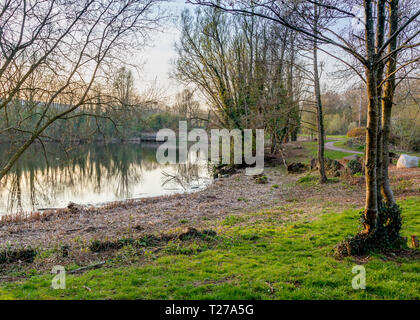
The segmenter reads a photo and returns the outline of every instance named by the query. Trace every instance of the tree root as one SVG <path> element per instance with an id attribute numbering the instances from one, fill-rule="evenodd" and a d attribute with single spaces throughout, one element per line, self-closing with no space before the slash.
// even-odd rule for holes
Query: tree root
<path id="1" fill-rule="evenodd" d="M 392 249 L 399 249 L 405 247 L 406 243 L 399 233 L 402 225 L 401 212 L 400 208 L 396 205 L 390 206 L 382 206 L 379 211 L 376 228 L 369 232 L 362 231 L 354 236 L 345 240 L 334 248 L 334 254 L 336 257 L 341 258 L 348 256 L 360 256 L 375 251 L 384 251 Z M 362 213 L 362 224 L 365 223 L 364 216 Z"/>

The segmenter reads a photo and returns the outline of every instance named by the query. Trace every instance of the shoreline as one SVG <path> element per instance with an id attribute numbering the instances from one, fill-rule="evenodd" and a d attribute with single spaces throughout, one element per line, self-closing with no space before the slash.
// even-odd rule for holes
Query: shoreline
<path id="1" fill-rule="evenodd" d="M 36 252 L 37 258 L 31 263 L 18 264 L 23 268 L 46 270 L 57 264 L 66 265 L 70 263 L 85 265 L 109 259 L 118 253 L 118 249 L 98 253 L 89 249 L 93 243 L 123 243 L 127 241 L 138 241 L 144 238 L 160 238 L 182 233 L 187 228 L 193 228 L 197 230 L 212 230 L 217 233 L 223 228 L 229 228 L 231 221 L 241 221 L 241 216 L 248 215 L 250 222 L 258 219 L 257 214 L 277 212 L 277 219 L 283 222 L 314 221 L 322 217 L 325 212 L 333 212 L 338 213 L 348 209 L 361 209 L 365 203 L 364 194 L 365 186 L 363 177 L 354 177 L 350 180 L 346 179 L 331 178 L 327 184 L 318 184 L 317 172 L 309 171 L 298 174 L 288 174 L 283 164 L 264 168 L 265 179 L 245 175 L 245 170 L 241 169 L 229 176 L 223 176 L 215 180 L 204 189 L 192 192 L 112 202 L 100 207 L 89 207 L 72 204 L 66 208 L 35 213 L 28 217 L 0 218 L 0 254 L 27 248 Z M 398 190 L 397 197 L 420 196 L 420 190 L 413 186 L 420 184 L 420 168 L 400 170 L 391 164 L 390 169 L 391 184 Z M 305 161 L 310 159 L 310 147 L 302 147 L 300 143 L 288 145 L 287 156 L 294 161 Z M 3 274 L 17 266 L 16 262 L 5 266 Z M 64 247 L 69 256 L 63 257 L 61 251 Z"/>
<path id="2" fill-rule="evenodd" d="M 192 226 L 196 227 L 207 226 L 212 219 L 220 219 L 232 214 L 250 212 L 261 209 L 282 206 L 292 206 L 295 211 L 303 207 L 305 212 L 315 217 L 321 204 L 327 200 L 335 205 L 337 210 L 353 205 L 362 207 L 364 202 L 363 195 L 364 183 L 353 186 L 336 181 L 325 185 L 307 185 L 298 182 L 300 178 L 305 176 L 309 173 L 290 175 L 281 167 L 267 168 L 265 174 L 268 178 L 266 184 L 256 184 L 254 177 L 245 175 L 244 170 L 240 170 L 231 176 L 217 179 L 204 189 L 186 193 L 143 198 L 138 200 L 115 201 L 100 207 L 90 207 L 72 204 L 65 208 L 33 213 L 25 216 L 3 216 L 0 220 L 0 244 L 10 244 L 14 247 L 23 246 L 32 246 L 46 248 L 65 242 L 71 242 L 75 237 L 88 241 L 107 238 L 116 239 L 128 236 L 139 236 L 145 233 L 156 233 Z M 401 171 L 392 166 L 390 172 L 396 183 L 401 179 L 420 177 L 420 168 Z M 308 211 L 306 207 L 309 201 L 313 207 Z"/>
<path id="3" fill-rule="evenodd" d="M 190 193 L 182 193 L 164 196 L 144 198 L 139 200 L 117 201 L 98 208 L 86 207 L 73 204 L 67 208 L 55 210 L 48 210 L 41 213 L 33 213 L 28 219 L 11 218 L 8 222 L 5 217 L 0 224 L 0 242 L 24 246 L 28 245 L 46 248 L 66 242 L 72 242 L 76 237 L 85 241 L 91 241 L 95 239 L 116 239 L 129 236 L 137 237 L 145 233 L 158 233 L 163 231 L 179 229 L 190 225 L 196 227 L 204 226 L 214 219 L 220 219 L 237 212 L 247 212 L 279 205 L 291 203 L 297 208 L 296 197 L 299 193 L 306 194 L 305 197 L 323 197 L 321 190 L 310 190 L 304 186 L 300 187 L 296 182 L 301 175 L 289 175 L 278 168 L 269 168 L 265 171 L 268 178 L 268 184 L 256 184 L 253 177 L 245 176 L 243 169 L 228 177 L 217 179 L 205 189 Z M 328 184 L 326 188 L 333 190 L 335 184 Z M 279 188 L 271 188 L 275 184 Z"/>
<path id="4" fill-rule="evenodd" d="M 36 269 L 41 272 L 50 270 L 55 265 L 74 265 L 84 266 L 118 257 L 120 251 L 113 246 L 139 241 L 143 244 L 142 239 L 176 239 L 192 230 L 198 232 L 222 233 L 241 222 L 245 214 L 250 224 L 264 216 L 276 211 L 276 221 L 283 223 L 310 223 L 322 218 L 327 213 L 339 213 L 348 210 L 360 210 L 364 203 L 364 183 L 353 184 L 335 179 L 324 185 L 317 184 L 316 173 L 287 174 L 283 167 L 266 168 L 267 183 L 259 184 L 254 177 L 246 176 L 243 169 L 230 176 L 218 179 L 205 189 L 196 192 L 146 198 L 139 200 L 113 202 L 101 208 L 88 208 L 76 205 L 71 205 L 64 209 L 47 211 L 41 214 L 34 214 L 30 219 L 11 221 L 0 221 L 0 254 L 15 256 L 28 253 L 35 256 L 31 261 L 14 260 L 3 265 L 0 274 L 7 275 L 17 268 L 24 270 Z M 401 179 L 410 179 L 415 183 L 420 180 L 420 169 L 397 170 L 394 165 L 390 171 L 394 185 Z M 420 190 L 412 188 L 396 195 L 398 199 L 414 196 L 420 196 Z M 111 248 L 98 252 L 91 248 L 96 245 Z M 315 178 L 312 182 L 305 182 L 308 174 Z M 163 246 L 157 245 L 153 250 L 161 250 Z"/>
<path id="5" fill-rule="evenodd" d="M 214 182 L 211 182 L 202 187 L 192 188 L 187 191 L 176 191 L 172 193 L 154 196 L 148 196 L 132 198 L 128 198 L 116 200 L 111 200 L 104 202 L 83 204 L 85 203 L 75 203 L 70 201 L 68 205 L 63 207 L 40 208 L 33 211 L 26 211 L 11 213 L 0 213 L 0 222 L 3 217 L 7 218 L 9 217 L 12 219 L 16 216 L 32 215 L 49 211 L 65 211 L 70 206 L 76 206 L 85 209 L 83 210 L 95 209 L 99 209 L 107 207 L 108 205 L 112 205 L 117 203 L 122 204 L 126 203 L 137 202 L 148 199 L 157 198 L 161 198 L 183 194 L 189 194 L 205 190 L 205 189 Z"/>

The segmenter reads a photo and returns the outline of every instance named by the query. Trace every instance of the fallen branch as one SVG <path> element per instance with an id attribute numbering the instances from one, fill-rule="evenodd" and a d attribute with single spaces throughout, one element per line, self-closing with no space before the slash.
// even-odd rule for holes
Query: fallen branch
<path id="1" fill-rule="evenodd" d="M 99 263 L 83 267 L 73 270 L 66 272 L 69 274 L 73 274 L 82 271 L 90 269 L 95 269 L 107 263 L 104 261 Z"/>

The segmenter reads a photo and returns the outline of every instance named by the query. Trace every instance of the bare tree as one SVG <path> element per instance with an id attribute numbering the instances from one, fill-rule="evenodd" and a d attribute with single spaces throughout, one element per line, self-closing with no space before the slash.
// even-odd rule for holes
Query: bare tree
<path id="1" fill-rule="evenodd" d="M 364 79 L 367 86 L 368 106 L 365 171 L 366 175 L 366 199 L 363 223 L 365 229 L 358 235 L 341 248 L 344 254 L 357 254 L 369 249 L 384 245 L 383 218 L 380 214 L 382 205 L 378 196 L 378 191 L 383 183 L 383 172 L 388 170 L 388 162 L 383 169 L 383 145 L 388 143 L 387 139 L 382 139 L 382 130 L 386 133 L 389 122 L 381 122 L 382 116 L 379 110 L 382 92 L 381 88 L 385 82 L 392 82 L 392 76 L 398 71 L 419 60 L 419 56 L 415 56 L 393 72 L 390 60 L 396 60 L 396 53 L 401 54 L 404 50 L 418 46 L 419 33 L 417 20 L 420 15 L 418 5 L 411 10 L 406 11 L 404 16 L 398 21 L 398 25 L 392 22 L 392 11 L 397 9 L 396 1 L 378 1 L 364 0 L 362 4 L 358 1 L 313 0 L 284 2 L 272 1 L 235 1 L 217 1 L 188 1 L 196 4 L 210 6 L 233 14 L 250 15 L 276 22 L 301 34 L 317 41 L 318 46 L 328 47 L 332 48 L 330 55 L 350 68 Z M 362 20 L 363 30 L 358 31 L 341 24 L 336 23 L 331 27 L 321 27 L 316 33 L 311 30 L 311 24 L 298 24 L 290 12 L 299 12 L 300 7 L 309 3 L 328 11 L 339 13 L 341 19 L 355 19 Z M 346 61 L 346 55 L 352 56 L 365 70 L 364 78 L 355 66 Z M 360 18 L 353 12 L 353 6 L 361 4 L 364 10 L 364 17 Z M 389 35 L 385 39 L 385 28 L 388 21 L 390 26 Z M 383 67 L 388 63 L 388 75 L 383 76 Z M 388 20 L 385 12 L 385 7 L 389 8 L 390 12 Z M 416 23 L 417 28 L 408 28 Z M 264 10 L 256 11 L 256 7 Z M 378 170 L 378 163 L 382 167 Z M 338 50 L 338 55 L 333 50 Z M 392 239 L 398 239 L 399 235 Z M 403 35 L 405 39 L 401 41 Z M 396 41 L 397 45 L 392 45 Z"/>
<path id="2" fill-rule="evenodd" d="M 37 1 L 23 0 L 6 0 L 0 11 L 0 110 L 3 114 L 1 133 L 19 133 L 17 146 L 0 169 L 0 179 L 5 175 L 28 147 L 36 141 L 42 142 L 45 130 L 57 121 L 72 117 L 79 107 L 93 103 L 96 99 L 91 92 L 94 85 L 118 64 L 124 63 L 127 54 L 146 44 L 148 31 L 157 27 L 162 16 L 157 8 L 158 0 L 127 0 L 123 1 L 109 0 L 58 1 L 54 0 Z M 24 108 L 26 112 L 25 117 L 18 117 L 12 120 L 9 116 L 12 112 L 18 113 L 16 108 Z M 36 79 L 52 80 L 48 86 L 38 83 Z"/>
<path id="3" fill-rule="evenodd" d="M 300 125 L 299 120 L 300 72 L 294 49 L 286 41 L 296 36 L 292 31 L 284 32 L 285 28 L 268 21 L 261 20 L 254 16 L 244 16 L 234 19 L 218 9 L 198 9 L 193 15 L 187 11 L 181 16 L 182 36 L 177 46 L 178 56 L 175 66 L 174 76 L 181 82 L 187 85 L 193 85 L 200 89 L 213 111 L 219 126 L 242 129 L 265 127 L 270 134 L 274 153 L 278 151 L 281 143 L 291 136 L 295 137 Z"/>
<path id="4" fill-rule="evenodd" d="M 134 80 L 132 72 L 123 65 L 116 73 L 113 83 L 113 88 L 115 92 L 115 96 L 120 104 L 124 106 L 130 105 L 134 95 Z"/>
<path id="5" fill-rule="evenodd" d="M 191 125 L 193 120 L 199 120 L 200 114 L 200 102 L 195 99 L 194 94 L 195 96 L 195 91 L 190 89 L 185 89 L 176 95 L 176 101 L 174 105 L 174 108 L 179 115 L 184 119 L 186 119 L 189 125 Z"/>

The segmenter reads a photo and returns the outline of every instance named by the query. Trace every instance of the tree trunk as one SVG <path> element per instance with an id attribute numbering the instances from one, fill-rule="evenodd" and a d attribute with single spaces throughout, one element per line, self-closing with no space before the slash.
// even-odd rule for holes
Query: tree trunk
<path id="1" fill-rule="evenodd" d="M 298 133 L 300 127 L 299 104 L 295 100 L 293 82 L 294 74 L 293 74 L 295 62 L 295 54 L 296 50 L 294 45 L 295 41 L 295 36 L 292 34 L 290 42 L 291 47 L 290 58 L 290 63 L 288 79 L 288 92 L 291 109 L 290 112 L 290 117 L 293 122 L 292 127 L 290 131 L 290 138 L 292 142 L 297 141 Z"/>
<path id="2" fill-rule="evenodd" d="M 397 53 L 392 53 L 387 62 L 385 78 L 388 80 L 385 82 L 384 93 L 382 101 L 382 107 L 383 147 L 383 161 L 382 178 L 381 193 L 387 205 L 390 206 L 395 205 L 395 199 L 390 185 L 388 169 L 389 163 L 389 138 L 391 126 L 391 116 L 395 87 L 395 75 L 394 73 L 396 69 L 397 59 Z M 398 29 L 398 0 L 391 0 L 389 7 L 390 24 L 389 31 L 389 35 L 394 34 Z M 393 52 L 397 46 L 397 38 L 394 38 L 389 45 L 389 53 Z"/>
<path id="3" fill-rule="evenodd" d="M 364 232 L 369 233 L 374 232 L 376 228 L 378 208 L 377 197 L 377 179 L 376 175 L 377 153 L 377 138 L 378 116 L 377 80 L 376 82 L 377 71 L 375 67 L 375 49 L 374 24 L 373 22 L 371 1 L 365 0 L 366 32 L 366 47 L 368 64 L 366 68 L 367 89 L 368 101 L 367 127 L 366 140 L 366 159 L 365 164 L 366 186 L 366 199 L 364 217 Z"/>
<path id="4" fill-rule="evenodd" d="M 377 74 L 376 80 L 377 82 L 377 97 L 378 101 L 377 106 L 378 114 L 377 145 L 377 175 L 377 201 L 378 207 L 382 207 L 382 202 L 381 189 L 383 182 L 383 143 L 382 114 L 381 104 L 382 102 L 382 94 L 383 92 L 381 84 L 383 80 L 384 64 L 383 62 L 380 62 L 377 67 L 376 75 Z M 377 22 L 376 29 L 377 27 L 376 36 L 376 48 L 377 50 L 383 46 L 385 33 L 385 0 L 379 0 L 377 3 Z"/>
<path id="5" fill-rule="evenodd" d="M 360 91 L 360 97 L 359 114 L 359 128 L 362 127 L 362 120 L 363 104 L 363 86 L 361 86 Z"/>
<path id="6" fill-rule="evenodd" d="M 317 110 L 317 122 L 318 144 L 318 158 L 320 178 L 320 183 L 327 183 L 327 177 L 325 172 L 324 149 L 324 129 L 323 122 L 322 103 L 320 90 L 320 86 L 318 66 L 317 45 L 317 41 L 318 40 L 314 39 L 313 49 L 314 77 L 314 83 L 315 95 Z M 314 25 L 314 34 L 317 35 L 318 33 L 317 27 L 318 21 L 318 15 L 317 8 L 318 7 L 314 6 L 314 14 L 315 18 Z"/>
<path id="7" fill-rule="evenodd" d="M 365 222 L 365 231 L 370 232 L 376 228 L 377 213 L 378 209 L 377 196 L 377 177 L 376 173 L 377 157 L 377 138 L 378 116 L 377 94 L 376 85 L 377 84 L 376 77 L 376 71 L 367 69 L 367 74 L 368 109 L 366 141 L 366 159 L 365 164 L 366 186 Z"/>

